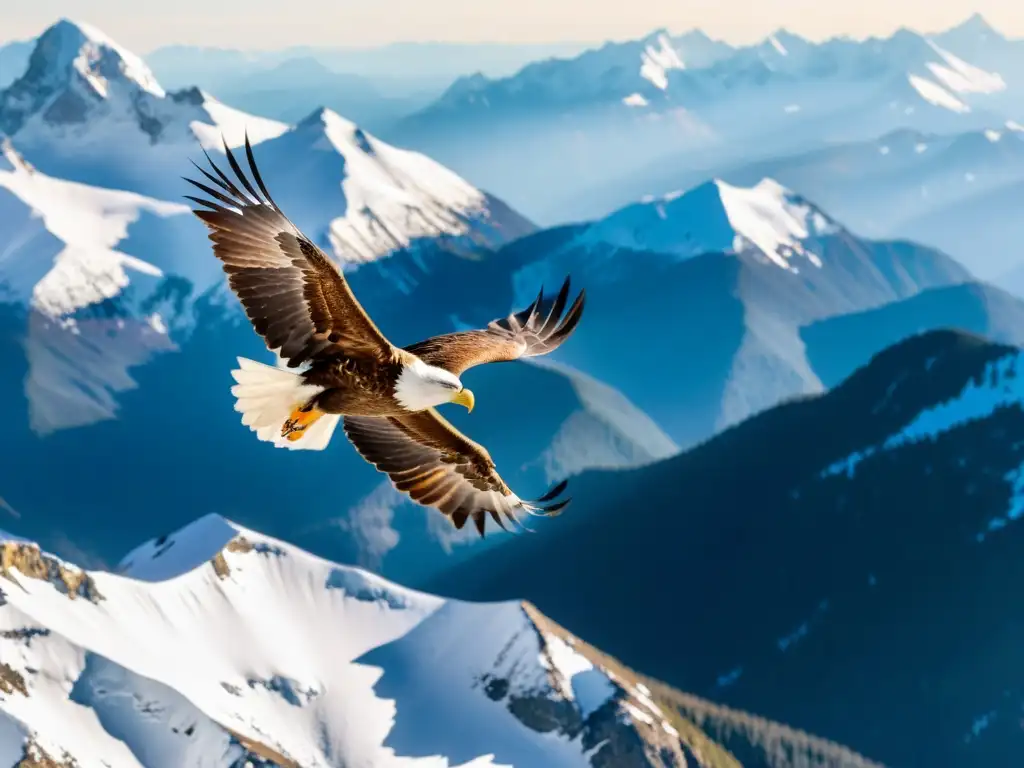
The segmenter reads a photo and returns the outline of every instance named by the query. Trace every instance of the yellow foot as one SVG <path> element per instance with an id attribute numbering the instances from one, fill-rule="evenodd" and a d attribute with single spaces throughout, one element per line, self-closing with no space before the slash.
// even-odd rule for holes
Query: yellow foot
<path id="1" fill-rule="evenodd" d="M 296 408 L 290 415 L 289 419 L 284 423 L 281 434 L 290 441 L 296 441 L 300 439 L 308 428 L 325 414 L 321 411 L 314 408 L 304 412 L 301 408 Z"/>

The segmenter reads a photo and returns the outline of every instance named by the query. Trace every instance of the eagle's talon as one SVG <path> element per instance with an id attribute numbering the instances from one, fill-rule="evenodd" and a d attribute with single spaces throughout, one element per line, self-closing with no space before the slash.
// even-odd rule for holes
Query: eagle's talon
<path id="1" fill-rule="evenodd" d="M 293 442 L 301 438 L 304 432 L 324 414 L 315 408 L 309 408 L 307 411 L 302 408 L 297 408 L 283 424 L 281 432 L 281 436 Z"/>

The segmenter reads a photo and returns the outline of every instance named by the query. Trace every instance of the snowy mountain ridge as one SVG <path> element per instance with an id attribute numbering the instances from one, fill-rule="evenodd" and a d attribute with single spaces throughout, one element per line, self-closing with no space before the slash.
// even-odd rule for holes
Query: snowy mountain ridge
<path id="1" fill-rule="evenodd" d="M 489 227 L 489 200 L 485 194 L 451 171 L 423 155 L 388 145 L 329 109 L 319 109 L 277 139 L 266 142 L 257 150 L 257 163 L 271 175 L 283 176 L 287 167 L 293 179 L 310 190 L 288 210 L 301 229 L 308 219 L 319 230 L 321 245 L 329 247 L 339 261 L 355 263 L 370 261 L 397 249 L 407 248 L 418 239 L 443 237 L 458 238 L 469 234 L 474 224 Z M 279 196 L 288 197 L 288 187 Z"/>
<path id="2" fill-rule="evenodd" d="M 803 246 L 808 239 L 840 232 L 842 228 L 813 205 L 772 179 L 766 178 L 752 187 L 738 187 L 716 179 L 689 190 L 671 193 L 656 199 L 651 198 L 624 208 L 589 226 L 576 242 L 580 245 L 606 243 L 617 248 L 671 254 L 683 259 L 707 252 L 737 253 L 751 248 L 779 267 L 792 271 L 799 271 L 795 258 L 801 257 L 815 267 L 821 267 L 821 258 Z"/>
<path id="3" fill-rule="evenodd" d="M 697 32 L 675 37 L 662 30 L 635 41 L 607 44 L 574 57 L 535 63 L 508 77 L 493 80 L 477 75 L 457 81 L 439 103 L 449 109 L 460 101 L 491 107 L 505 98 L 522 99 L 526 93 L 547 102 L 575 102 L 583 98 L 621 101 L 628 107 L 671 108 L 677 106 L 704 106 L 709 99 L 728 97 L 736 85 L 789 87 L 796 79 L 811 82 L 825 79 L 850 83 L 862 80 L 882 81 L 902 78 L 924 102 L 956 112 L 970 111 L 970 97 L 998 93 L 1007 87 L 1002 75 L 973 64 L 947 50 L 931 38 L 902 28 L 889 38 L 871 38 L 861 41 L 839 36 L 817 44 L 782 29 L 756 45 L 734 48 L 715 42 Z"/>
<path id="4" fill-rule="evenodd" d="M 117 245 L 128 236 L 128 229 L 143 213 L 164 219 L 189 213 L 189 208 L 183 204 L 157 201 L 133 193 L 103 189 L 48 176 L 36 170 L 17 153 L 10 141 L 0 139 L 0 187 L 13 194 L 13 200 L 3 206 L 3 223 L 7 242 L 0 252 L 0 284 L 9 298 L 26 304 L 48 316 L 56 318 L 117 295 L 130 281 L 131 272 L 158 279 L 164 275 L 160 268 L 142 259 L 117 250 Z"/>
<path id="5" fill-rule="evenodd" d="M 85 572 L 14 536 L 1 543 L 4 608 L 0 619 L 0 765 L 31 757 L 57 765 L 180 768 L 268 764 L 309 768 L 347 766 L 515 766 L 681 765 L 685 740 L 636 678 L 624 679 L 594 662 L 600 657 L 523 603 L 468 604 L 404 589 L 359 569 L 336 565 L 210 514 L 176 533 L 147 543 L 126 556 L 117 573 Z"/>
<path id="6" fill-rule="evenodd" d="M 131 272 L 188 279 L 198 296 L 223 281 L 223 273 L 209 251 L 205 230 L 181 197 L 190 190 L 179 178 L 205 146 L 223 163 L 222 134 L 231 146 L 241 143 L 246 132 L 256 145 L 257 160 L 277 199 L 297 224 L 340 262 L 363 263 L 424 243 L 499 245 L 534 228 L 525 219 L 428 157 L 388 145 L 328 109 L 318 110 L 292 128 L 236 112 L 196 88 L 167 95 L 140 58 L 91 27 L 62 20 L 39 37 L 27 73 L 0 95 L 0 131 L 6 135 L 0 167 L 0 183 L 15 195 L 13 203 L 0 206 L 0 283 L 16 301 L 28 301 L 48 315 L 62 315 L 119 295 L 133 280 Z M 69 246 L 58 255 L 50 241 L 61 239 Z"/>
<path id="7" fill-rule="evenodd" d="M 1024 407 L 1024 352 L 1014 350 L 986 364 L 982 373 L 970 381 L 952 397 L 921 412 L 911 421 L 883 440 L 867 445 L 832 463 L 820 473 L 821 478 L 842 475 L 852 479 L 860 463 L 877 454 L 924 442 L 937 440 L 941 435 L 974 423 L 981 423 L 1003 409 L 1018 411 Z M 984 529 L 974 532 L 978 543 L 1024 516 L 1024 463 L 1005 475 L 1004 479 L 1012 485 L 1012 496 L 1005 514 L 991 518 Z"/>

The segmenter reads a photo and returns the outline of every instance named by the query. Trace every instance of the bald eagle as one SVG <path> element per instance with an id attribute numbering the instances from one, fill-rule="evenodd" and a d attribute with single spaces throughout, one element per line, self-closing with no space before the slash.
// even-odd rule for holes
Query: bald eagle
<path id="1" fill-rule="evenodd" d="M 272 366 L 241 358 L 233 372 L 235 408 L 259 439 L 287 449 L 324 450 L 340 421 L 359 455 L 389 477 L 394 486 L 420 504 L 437 508 L 460 530 L 471 517 L 483 537 L 487 514 L 504 529 L 506 520 L 519 526 L 521 513 L 555 516 L 568 504 L 564 480 L 535 501 L 522 500 L 503 482 L 487 450 L 461 433 L 438 413 L 436 406 L 454 402 L 472 411 L 475 399 L 459 378 L 464 371 L 476 365 L 547 354 L 563 343 L 576 328 L 584 309 L 584 291 L 568 306 L 570 284 L 567 278 L 553 302 L 543 300 L 543 291 L 527 309 L 490 323 L 487 328 L 436 336 L 402 349 L 391 344 L 362 307 L 338 267 L 280 211 L 261 179 L 247 136 L 244 147 L 252 178 L 251 182 L 226 144 L 224 148 L 234 181 L 206 155 L 212 173 L 194 164 L 208 183 L 186 178 L 209 198 L 185 196 L 202 207 L 193 211 L 207 226 L 214 250 L 254 329 L 285 366 Z"/>

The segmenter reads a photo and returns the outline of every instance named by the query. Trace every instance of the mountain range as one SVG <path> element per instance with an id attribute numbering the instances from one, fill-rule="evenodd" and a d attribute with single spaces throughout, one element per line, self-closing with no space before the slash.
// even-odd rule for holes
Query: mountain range
<path id="1" fill-rule="evenodd" d="M 534 63 L 508 78 L 469 76 L 453 84 L 441 99 L 395 128 L 392 139 L 425 151 L 501 195 L 540 223 L 600 215 L 620 177 L 635 177 L 647 166 L 655 179 L 667 170 L 714 166 L 716 172 L 728 166 L 840 142 L 867 140 L 900 128 L 936 133 L 1000 128 L 1008 119 L 1024 121 L 1018 111 L 1019 85 L 1024 84 L 1024 47 L 970 22 L 940 39 L 901 29 L 889 37 L 856 41 L 842 37 L 814 43 L 782 29 L 757 45 L 731 48 L 695 32 L 675 38 L 662 30 L 637 41 L 607 45 L 577 56 Z M 956 53 L 981 34 L 998 37 L 1010 52 L 1000 60 L 1001 70 L 990 70 Z M 502 154 L 486 153 L 492 143 L 501 143 Z"/>
<path id="2" fill-rule="evenodd" d="M 646 670 L 667 682 L 731 706 L 750 709 L 854 747 L 886 765 L 1013 766 L 1022 750 L 1021 712 L 1020 613 L 1013 596 L 1024 575 L 1020 565 L 1021 474 L 1024 440 L 1020 350 L 957 332 L 933 330 L 885 349 L 828 393 L 784 403 L 719 434 L 693 451 L 636 470 L 586 473 L 575 481 L 575 503 L 588 511 L 545 526 L 542 535 L 519 539 L 442 574 L 430 587 L 441 594 L 488 601 L 523 596 L 570 631 L 581 634 L 628 665 L 642 659 Z"/>
<path id="3" fill-rule="evenodd" d="M 301 229 L 344 264 L 356 294 L 391 340 L 404 345 L 428 335 L 485 323 L 531 301 L 541 285 L 555 286 L 568 274 L 593 297 L 585 324 L 554 359 L 470 373 L 473 386 L 488 393 L 472 416 L 452 415 L 455 424 L 489 447 L 513 487 L 547 484 L 590 469 L 630 468 L 669 457 L 788 397 L 821 392 L 903 335 L 951 325 L 1010 343 L 1021 342 L 1021 305 L 937 251 L 904 241 L 874 241 L 860 237 L 805 197 L 768 178 L 743 188 L 717 179 L 678 194 L 636 203 L 593 223 L 539 230 L 510 208 L 424 156 L 392 147 L 329 110 L 321 110 L 255 145 L 254 153 L 275 198 Z M 71 464 L 83 478 L 118 472 L 121 483 L 7 491 L 11 504 L 36 511 L 27 534 L 55 550 L 72 542 L 89 557 L 105 563 L 136 541 L 206 512 L 222 513 L 335 559 L 370 566 L 414 586 L 480 547 L 404 501 L 348 450 L 302 458 L 303 466 L 344 478 L 336 493 L 302 505 L 277 481 L 287 459 L 251 440 L 230 408 L 228 373 L 236 355 L 259 358 L 264 354 L 221 279 L 203 230 L 179 195 L 164 196 L 153 181 L 129 191 L 107 189 L 108 171 L 91 176 L 71 157 L 79 179 L 51 176 L 52 158 L 44 143 L 31 141 L 49 108 L 95 80 L 90 61 L 117 87 L 97 93 L 79 135 L 115 121 L 122 131 L 140 130 L 137 117 L 118 104 L 119 94 L 156 79 L 130 67 L 135 58 L 97 32 L 59 25 L 43 36 L 31 75 L 52 89 L 5 145 L 0 183 L 6 194 L 1 343 L 12 362 L 0 385 L 9 401 L 23 403 L 14 428 L 24 448 L 2 471 L 8 483 L 45 460 Z M 133 173 L 163 182 L 166 161 L 182 166 L 196 145 L 156 138 L 132 158 Z M 146 518 L 124 520 L 132 498 L 159 486 Z M 204 478 L 201 500 L 176 481 L 179 471 Z M 161 450 L 147 454 L 133 449 L 142 434 L 161 436 Z M 85 505 L 106 522 L 98 528 L 69 510 Z M 536 387 L 549 393 L 541 404 L 520 394 Z M 78 55 L 56 46 L 68 38 L 82 43 Z M 219 437 L 197 446 L 199 424 Z M 517 419 L 513 409 L 533 407 L 531 420 Z M 180 381 L 202 382 L 181 398 Z M 28 90 L 21 80 L 0 97 Z M 26 137 L 34 154 L 19 154 Z"/>
<path id="4" fill-rule="evenodd" d="M 366 572 L 328 562 L 212 515 L 134 549 L 113 572 L 90 572 L 50 555 L 32 542 L 5 534 L 1 543 L 4 585 L 0 655 L 0 761 L 17 766 L 218 767 L 328 768 L 332 766 L 619 766 L 739 765 L 732 749 L 750 766 L 779 765 L 775 756 L 786 754 L 792 766 L 807 758 L 866 768 L 875 764 L 837 745 L 688 696 L 635 673 L 571 635 L 523 602 L 472 605 L 408 590 Z"/>

